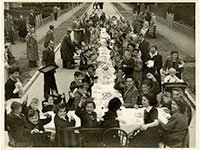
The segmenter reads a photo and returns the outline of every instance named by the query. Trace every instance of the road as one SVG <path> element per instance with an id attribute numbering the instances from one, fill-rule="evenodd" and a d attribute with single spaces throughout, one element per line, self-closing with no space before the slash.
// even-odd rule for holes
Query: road
<path id="1" fill-rule="evenodd" d="M 65 93 L 66 97 L 67 99 L 68 97 L 69 85 L 73 79 L 73 75 L 74 73 L 77 69 L 70 70 L 66 69 L 64 69 L 63 70 L 60 56 L 60 52 L 59 50 L 56 54 L 55 59 L 56 57 L 56 62 L 59 67 L 56 71 L 56 72 L 55 76 L 59 92 L 60 93 Z M 44 100 L 43 95 L 44 77 L 41 73 L 26 93 L 24 97 L 26 97 L 27 94 L 29 98 L 28 104 L 32 98 L 36 97 L 40 99 L 41 101 Z M 120 17 L 119 16 L 118 12 L 114 9 L 112 4 L 110 3 L 104 3 L 104 12 L 107 14 L 105 15 L 114 16 Z M 190 128 L 190 143 L 191 147 L 194 147 L 195 145 L 195 119 L 195 112 L 194 114 Z M 88 13 L 89 15 L 92 11 L 92 7 L 89 8 Z M 40 107 L 41 109 L 41 106 Z"/>

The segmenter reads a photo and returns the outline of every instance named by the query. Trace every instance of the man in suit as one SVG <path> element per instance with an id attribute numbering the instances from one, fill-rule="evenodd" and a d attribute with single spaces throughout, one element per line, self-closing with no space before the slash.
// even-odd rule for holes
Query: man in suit
<path id="1" fill-rule="evenodd" d="M 48 46 L 48 44 L 50 40 L 53 41 L 54 41 L 54 32 L 53 31 L 54 27 L 55 26 L 51 25 L 49 27 L 48 33 L 47 31 L 44 43 L 44 47 L 47 48 Z"/>
<path id="2" fill-rule="evenodd" d="M 54 75 L 55 71 L 56 70 L 51 70 L 51 71 L 44 73 L 44 97 L 47 99 L 50 94 L 50 90 L 53 91 L 51 90 L 56 90 L 57 94 L 58 93 L 55 77 Z M 42 60 L 42 64 L 43 66 L 56 65 L 55 60 L 54 47 L 54 43 L 51 39 L 48 43 L 48 47 L 43 51 Z"/>
<path id="3" fill-rule="evenodd" d="M 163 65 L 162 56 L 158 53 L 157 48 L 156 46 L 151 46 L 150 49 L 149 53 L 143 63 L 144 63 L 143 72 L 143 79 L 147 77 L 145 76 L 149 73 L 153 74 L 154 76 L 158 81 L 160 86 L 161 86 L 161 80 L 160 69 L 161 69 Z"/>
<path id="4" fill-rule="evenodd" d="M 20 147 L 28 146 L 28 136 L 31 132 L 31 130 L 27 128 L 27 122 L 24 115 L 21 113 L 22 107 L 21 103 L 14 101 L 11 105 L 11 110 L 12 110 L 6 117 L 6 123 L 8 130 L 9 134 L 12 138 L 14 143 L 10 143 L 10 144 L 14 144 L 16 146 L 22 146 Z"/>
<path id="5" fill-rule="evenodd" d="M 143 35 L 142 34 L 138 34 L 139 46 L 139 48 L 142 54 L 141 57 L 141 58 L 144 63 L 144 60 L 146 60 L 148 56 L 149 52 L 149 42 L 148 42 L 145 40 Z"/>
<path id="6" fill-rule="evenodd" d="M 129 107 L 133 107 L 137 108 L 137 98 L 139 94 L 139 92 L 134 83 L 134 78 L 133 80 L 132 76 L 127 76 L 126 79 L 125 87 L 123 91 L 123 98 L 125 105 L 125 106 Z"/>
<path id="7" fill-rule="evenodd" d="M 67 33 L 64 37 L 62 41 L 60 50 L 61 52 L 61 58 L 63 61 L 63 68 L 71 69 L 75 68 L 73 66 L 74 61 L 73 56 L 74 56 L 75 46 L 71 39 L 71 35 L 72 29 L 67 29 Z"/>
<path id="8" fill-rule="evenodd" d="M 34 10 L 31 10 L 29 17 L 29 25 L 35 28 L 35 17 Z"/>

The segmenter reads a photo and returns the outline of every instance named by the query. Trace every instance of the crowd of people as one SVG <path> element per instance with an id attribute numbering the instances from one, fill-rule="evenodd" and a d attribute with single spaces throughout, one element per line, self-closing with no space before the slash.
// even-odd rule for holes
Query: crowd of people
<path id="1" fill-rule="evenodd" d="M 177 83 L 184 82 L 182 78 L 182 72 L 184 67 L 184 63 L 179 57 L 179 51 L 171 51 L 171 57 L 164 63 L 163 58 L 159 53 L 159 49 L 156 45 L 152 45 L 146 38 L 146 34 L 150 30 L 149 26 L 154 22 L 155 17 L 147 13 L 142 12 L 135 18 L 133 26 L 123 18 L 114 16 L 110 17 L 106 16 L 104 12 L 98 13 L 94 11 L 89 15 L 86 13 L 83 17 L 77 17 L 73 25 L 72 29 L 67 29 L 67 34 L 63 39 L 61 45 L 61 57 L 63 61 L 63 68 L 73 69 L 76 62 L 73 58 L 75 53 L 80 53 L 80 62 L 78 70 L 74 74 L 74 78 L 69 87 L 69 99 L 66 99 L 64 94 L 59 94 L 54 76 L 55 70 L 44 73 L 44 95 L 45 99 L 42 103 L 42 112 L 46 115 L 46 119 L 40 119 L 40 113 L 39 106 L 40 100 L 36 98 L 32 99 L 30 104 L 27 106 L 27 100 L 22 104 L 14 101 L 11 105 L 11 111 L 6 117 L 6 128 L 15 140 L 17 146 L 29 146 L 27 141 L 30 134 L 44 132 L 45 130 L 43 126 L 51 121 L 52 117 L 47 113 L 54 110 L 55 114 L 54 121 L 56 134 L 55 140 L 58 144 L 58 130 L 61 129 L 75 126 L 75 119 L 68 117 L 67 112 L 71 110 L 75 110 L 75 114 L 81 119 L 81 128 L 107 128 L 120 127 L 120 121 L 117 112 L 123 104 L 126 108 L 138 109 L 144 107 L 144 124 L 140 126 L 129 141 L 130 147 L 158 147 L 160 142 L 170 147 L 188 147 L 188 139 L 186 135 L 191 119 L 191 108 L 184 100 L 184 95 L 181 89 L 175 88 L 162 91 L 162 83 Z M 96 105 L 92 93 L 92 88 L 98 79 L 96 73 L 99 63 L 97 59 L 99 55 L 100 42 L 100 34 L 101 30 L 105 30 L 108 34 L 110 38 L 106 38 L 106 46 L 110 51 L 110 58 L 115 69 L 115 76 L 116 76 L 114 88 L 122 94 L 124 104 L 116 97 L 112 98 L 108 104 L 108 110 L 99 121 L 95 109 Z M 21 96 L 21 86 L 18 80 L 19 73 L 19 69 L 14 66 L 9 68 L 10 77 L 5 86 L 6 99 L 7 101 L 11 98 L 16 98 Z M 43 66 L 55 65 L 55 55 L 53 51 L 54 45 L 54 38 L 48 35 L 53 34 L 53 26 L 49 26 L 50 30 L 44 44 L 45 50 L 43 51 L 42 62 Z M 158 107 L 166 107 L 166 111 L 172 115 L 166 125 L 158 119 Z M 143 21 L 143 27 L 138 28 L 138 21 Z M 74 40 L 71 39 L 71 33 L 74 29 Z M 30 61 L 31 65 L 35 65 L 35 59 Z M 34 44 L 29 45 L 34 47 Z M 182 141 L 185 137 L 185 142 Z"/>

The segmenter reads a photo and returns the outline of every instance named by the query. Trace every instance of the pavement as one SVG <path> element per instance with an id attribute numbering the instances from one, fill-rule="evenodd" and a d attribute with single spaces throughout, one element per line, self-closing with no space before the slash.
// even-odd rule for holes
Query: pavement
<path id="1" fill-rule="evenodd" d="M 195 57 L 195 43 L 194 39 L 192 39 L 180 32 L 175 31 L 167 26 L 162 24 L 157 21 L 156 26 L 157 24 L 157 32 L 163 36 L 167 39 L 172 43 L 179 47 L 181 50 L 182 51 L 189 55 L 193 57 Z M 195 147 L 196 143 L 196 112 L 193 108 L 192 112 L 193 114 L 192 118 L 193 117 L 189 128 L 190 136 L 190 147 L 193 148 Z M 119 3 L 122 7 L 126 9 L 126 11 L 132 11 L 132 7 L 131 9 L 127 4 L 123 3 Z M 185 65 L 189 66 L 193 66 L 196 64 L 194 63 L 190 63 Z"/>
<path id="2" fill-rule="evenodd" d="M 68 95 L 69 87 L 70 84 L 73 79 L 73 76 L 74 72 L 78 69 L 67 70 L 69 69 L 63 69 L 62 66 L 62 62 L 60 56 L 60 51 L 58 51 L 55 56 L 56 62 L 59 67 L 56 71 L 55 76 L 59 92 L 61 95 L 61 93 L 65 93 L 67 99 L 68 99 Z M 44 100 L 43 97 L 43 93 L 44 79 L 43 74 L 40 74 L 38 77 L 26 93 L 24 97 L 26 97 L 27 94 L 29 98 L 28 103 L 30 103 L 30 100 L 35 97 L 39 98 L 40 101 Z M 119 17 L 119 15 L 113 7 L 114 6 L 110 3 L 104 3 L 104 10 L 103 10 L 106 14 L 107 15 L 112 16 L 114 15 Z M 194 147 L 195 145 L 195 122 L 195 112 L 194 114 L 190 128 L 190 139 L 191 147 Z M 55 27 L 57 24 L 57 26 L 64 21 L 67 20 L 67 16 L 69 19 L 69 15 L 65 14 L 63 15 L 65 16 L 60 16 L 58 20 L 58 22 L 61 21 L 59 22 L 61 23 L 54 22 Z M 48 23 L 43 29 L 39 29 L 35 32 L 45 35 L 46 31 L 47 31 L 48 27 L 51 23 Z M 90 7 L 88 11 L 88 13 L 89 15 L 92 11 L 92 7 Z M 5 136 L 7 140 L 4 141 L 8 141 L 8 137 Z M 42 37 L 38 37 L 38 39 L 43 37 L 41 36 Z"/>
<path id="3" fill-rule="evenodd" d="M 75 7 L 58 17 L 57 21 L 53 20 L 47 23 L 36 29 L 36 37 L 37 41 L 39 41 L 43 38 L 45 37 L 46 33 L 49 29 L 49 25 L 54 25 L 54 28 L 56 28 L 62 23 L 66 20 L 67 20 L 76 12 L 86 4 L 87 3 L 82 3 L 82 4 Z M 12 45 L 12 50 L 13 54 L 17 59 L 21 57 L 23 56 L 21 55 L 26 55 L 27 50 L 26 45 L 26 43 L 24 42 L 18 41 L 17 40 L 15 45 Z"/>
<path id="4" fill-rule="evenodd" d="M 156 24 L 157 28 L 157 32 L 166 38 L 172 43 L 176 45 L 176 46 L 180 48 L 180 50 L 192 57 L 195 58 L 195 40 L 191 38 L 180 32 L 176 31 L 171 28 L 170 29 L 167 25 L 161 24 L 161 23 L 157 21 Z M 123 3 L 119 3 L 122 7 L 129 11 L 132 11 L 132 8 L 127 5 L 128 4 Z"/>

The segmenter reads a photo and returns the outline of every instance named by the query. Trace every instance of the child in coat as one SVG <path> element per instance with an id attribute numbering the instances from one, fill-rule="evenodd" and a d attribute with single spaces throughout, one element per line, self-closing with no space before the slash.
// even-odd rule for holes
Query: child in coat
<path id="1" fill-rule="evenodd" d="M 89 100 L 85 100 L 85 98 L 81 98 L 81 100 L 76 109 L 75 113 L 81 120 L 81 127 L 88 128 L 93 128 L 97 127 L 98 123 L 97 122 L 97 115 L 95 111 L 94 113 L 94 109 L 96 108 L 96 106 L 92 98 L 89 98 Z"/>

